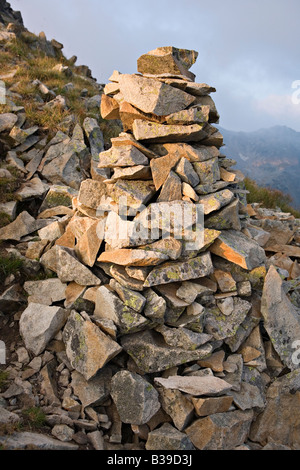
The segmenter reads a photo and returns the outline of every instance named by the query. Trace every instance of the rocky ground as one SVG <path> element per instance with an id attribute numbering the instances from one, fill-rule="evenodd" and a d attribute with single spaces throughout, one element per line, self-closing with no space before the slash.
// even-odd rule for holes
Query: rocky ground
<path id="1" fill-rule="evenodd" d="M 165 47 L 144 55 L 138 60 L 138 74 L 113 73 L 108 85 L 98 85 L 87 67 L 75 65 L 75 58 L 65 59 L 59 42 L 30 34 L 6 2 L 0 1 L 0 59 L 5 65 L 0 77 L 6 85 L 6 101 L 0 113 L 0 213 L 0 273 L 1 279 L 0 308 L 0 444 L 2 449 L 139 450 L 276 450 L 299 449 L 299 402 L 300 379 L 298 353 L 300 342 L 300 221 L 287 213 L 247 204 L 242 174 L 233 168 L 235 162 L 221 153 L 223 138 L 214 126 L 219 117 L 211 96 L 215 88 L 196 82 L 189 69 L 197 57 L 197 52 Z M 204 207 L 204 235 L 197 247 L 189 248 L 189 242 L 198 242 L 191 220 L 184 237 L 177 237 L 175 223 L 169 227 L 170 237 L 163 238 L 168 208 L 178 213 L 199 203 Z M 155 231 L 148 237 L 149 221 L 153 222 Z"/>

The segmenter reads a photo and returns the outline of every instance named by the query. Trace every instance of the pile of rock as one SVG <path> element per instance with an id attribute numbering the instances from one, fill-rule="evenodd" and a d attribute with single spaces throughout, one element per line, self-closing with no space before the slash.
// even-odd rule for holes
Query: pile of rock
<path id="1" fill-rule="evenodd" d="M 28 306 L 15 319 L 19 324 L 23 344 L 17 350 L 17 374 L 12 364 L 9 368 L 16 380 L 1 396 L 10 403 L 3 412 L 7 421 L 19 419 L 14 410 L 18 397 L 42 406 L 54 436 L 74 447 L 88 443 L 97 449 L 144 449 L 151 450 L 300 448 L 299 436 L 294 432 L 300 421 L 297 405 L 300 383 L 295 341 L 300 340 L 299 223 L 291 215 L 247 205 L 242 173 L 231 168 L 235 163 L 220 152 L 224 140 L 215 125 L 220 117 L 210 94 L 216 90 L 211 85 L 194 83 L 195 77 L 189 70 L 197 58 L 197 52 L 163 46 L 142 56 L 138 61 L 138 74 L 131 75 L 114 72 L 104 90 L 101 102 L 102 118 L 122 120 L 124 132 L 112 140 L 109 150 L 100 149 L 96 122 L 85 122 L 85 139 L 75 130 L 72 137 L 57 135 L 37 163 L 38 170 L 52 185 L 39 196 L 43 199 L 37 219 L 23 211 L 12 224 L 0 230 L 0 240 L 15 240 L 25 259 L 43 266 L 46 273 L 56 273 L 56 278 L 24 282 L 23 291 L 10 286 L 0 297 L 0 308 L 10 308 L 12 303 L 23 303 L 26 291 Z M 91 178 L 75 179 L 74 168 L 85 172 L 86 140 L 92 155 Z M 202 233 L 195 229 L 200 206 L 203 210 L 204 224 Z M 49 177 L 65 164 L 64 180 Z M 182 225 L 176 223 L 184 213 L 192 216 Z M 17 445 L 7 437 L 0 437 L 6 447 Z M 63 183 L 74 190 L 59 187 L 55 183 Z M 37 230 L 38 238 L 31 236 Z"/>

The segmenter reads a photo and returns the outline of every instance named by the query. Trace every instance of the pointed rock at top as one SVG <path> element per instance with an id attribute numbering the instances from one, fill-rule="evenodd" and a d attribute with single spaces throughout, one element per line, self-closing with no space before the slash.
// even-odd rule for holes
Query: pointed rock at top
<path id="1" fill-rule="evenodd" d="M 193 50 L 180 49 L 170 46 L 166 47 L 160 47 L 145 54 L 140 57 L 137 62 L 138 72 L 142 73 L 155 74 L 169 73 L 179 75 L 183 75 L 194 81 L 195 75 L 189 71 L 190 67 L 195 63 L 199 53 Z"/>

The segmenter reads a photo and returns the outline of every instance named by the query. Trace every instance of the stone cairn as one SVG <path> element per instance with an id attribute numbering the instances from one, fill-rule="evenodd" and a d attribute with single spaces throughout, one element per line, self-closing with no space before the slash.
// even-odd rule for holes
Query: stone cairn
<path id="1" fill-rule="evenodd" d="M 57 220 L 38 232 L 53 243 L 39 259 L 45 269 L 56 273 L 59 278 L 25 283 L 29 304 L 20 317 L 20 331 L 27 351 L 34 356 L 42 355 L 50 341 L 60 345 L 55 352 L 71 380 L 60 398 L 53 385 L 51 362 L 42 371 L 42 385 L 46 402 L 75 414 L 81 409 L 80 422 L 96 448 L 112 449 L 126 442 L 135 443 L 137 449 L 157 450 L 220 449 L 248 449 L 267 445 L 279 449 L 282 443 L 297 447 L 299 439 L 281 438 L 282 425 L 269 427 L 270 416 L 275 416 L 290 391 L 299 389 L 300 377 L 291 358 L 292 349 L 285 337 L 300 339 L 300 324 L 296 317 L 297 310 L 287 298 L 288 289 L 273 265 L 266 276 L 267 258 L 263 247 L 271 234 L 259 226 L 259 219 L 276 222 L 252 209 L 258 220 L 250 224 L 242 173 L 231 168 L 236 163 L 219 152 L 223 142 L 222 136 L 214 125 L 220 118 L 210 94 L 216 89 L 204 83 L 198 84 L 189 69 L 195 63 L 198 52 L 163 46 L 138 58 L 138 73 L 130 75 L 114 71 L 102 94 L 101 111 L 103 119 L 121 119 L 124 132 L 111 140 L 111 148 L 100 153 L 98 165 L 93 159 L 92 178 L 81 182 L 78 197 L 73 197 L 73 212 L 60 234 Z M 294 372 L 274 382 L 267 402 L 266 386 L 286 368 Z M 204 223 L 201 233 L 195 230 L 197 207 L 203 208 Z M 181 213 L 192 214 L 190 222 L 177 230 L 176 222 Z M 297 422 L 299 413 L 285 421 L 291 426 Z M 41 295 L 50 299 L 46 306 L 40 301 Z M 65 298 L 64 307 L 51 304 Z M 261 306 L 261 293 L 265 280 L 264 297 Z M 42 282 L 48 287 L 42 292 Z"/>

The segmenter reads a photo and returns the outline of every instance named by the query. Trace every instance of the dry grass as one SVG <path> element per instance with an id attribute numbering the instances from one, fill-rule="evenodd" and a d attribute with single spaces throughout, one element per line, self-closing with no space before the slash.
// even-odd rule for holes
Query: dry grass
<path id="1" fill-rule="evenodd" d="M 267 208 L 274 209 L 278 207 L 284 212 L 288 212 L 295 216 L 296 218 L 300 218 L 300 212 L 294 209 L 291 204 L 292 204 L 293 200 L 291 196 L 280 191 L 275 189 L 263 187 L 258 185 L 255 181 L 249 178 L 245 178 L 245 184 L 246 188 L 249 192 L 247 199 L 248 203 L 261 203 L 263 207 Z"/>

